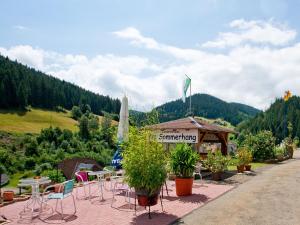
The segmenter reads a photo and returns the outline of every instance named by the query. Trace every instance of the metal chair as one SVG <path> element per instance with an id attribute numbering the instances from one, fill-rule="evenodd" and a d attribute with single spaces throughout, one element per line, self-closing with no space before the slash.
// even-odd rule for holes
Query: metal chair
<path id="1" fill-rule="evenodd" d="M 130 196 L 131 194 L 131 188 L 127 185 L 129 184 L 124 183 L 123 178 L 124 177 L 118 176 L 118 178 L 113 178 L 115 179 L 110 181 L 113 182 L 114 182 L 112 191 L 113 193 L 113 195 L 111 203 L 111 207 L 113 207 L 113 202 L 114 204 L 116 192 L 125 192 L 125 202 L 128 202 L 130 207 L 131 208 Z M 127 200 L 128 198 L 128 201 Z"/>
<path id="2" fill-rule="evenodd" d="M 88 173 L 91 171 L 77 171 L 75 174 L 75 176 L 77 180 L 78 184 L 82 185 L 83 186 L 84 194 L 85 198 L 83 199 L 87 199 L 88 198 L 90 201 L 91 191 L 91 185 L 96 183 L 88 180 Z M 76 199 L 78 200 L 80 199 L 79 196 L 78 192 L 79 188 L 76 188 Z M 88 195 L 87 197 L 86 189 L 87 185 L 88 187 Z"/>
<path id="3" fill-rule="evenodd" d="M 55 211 L 61 215 L 61 219 L 63 220 L 67 219 L 72 216 L 76 214 L 77 208 L 76 209 L 75 199 L 72 193 L 73 192 L 74 184 L 74 180 L 69 180 L 60 184 L 52 185 L 48 186 L 44 191 L 42 197 L 41 204 L 40 215 L 43 211 L 43 206 L 49 206 L 52 212 L 51 215 L 53 215 L 53 209 L 48 203 L 48 201 L 52 200 L 56 200 Z M 74 211 L 74 213 L 67 217 L 64 217 L 63 206 L 63 200 L 69 197 L 72 197 L 73 201 Z M 51 189 L 59 185 L 60 185 L 60 188 L 59 193 L 51 193 L 47 195 L 47 192 Z M 60 201 L 60 204 L 61 212 L 58 211 L 58 201 Z"/>
<path id="4" fill-rule="evenodd" d="M 201 172 L 201 168 L 202 164 L 201 163 L 197 163 L 195 167 L 194 174 L 194 178 L 196 174 L 197 175 L 199 176 L 201 181 L 201 185 L 203 185 L 203 181 Z"/>

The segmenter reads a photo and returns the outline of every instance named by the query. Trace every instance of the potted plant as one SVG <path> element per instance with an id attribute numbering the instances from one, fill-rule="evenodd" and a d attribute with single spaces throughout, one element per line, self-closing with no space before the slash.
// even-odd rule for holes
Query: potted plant
<path id="1" fill-rule="evenodd" d="M 3 194 L 3 200 L 6 201 L 13 201 L 14 197 L 14 193 L 15 192 L 11 191 L 7 190 L 9 191 L 4 191 Z"/>
<path id="2" fill-rule="evenodd" d="M 166 167 L 166 153 L 163 148 L 162 144 L 157 142 L 155 138 L 153 133 L 145 128 L 140 130 L 132 128 L 129 134 L 129 141 L 123 145 L 124 150 L 122 154 L 123 158 L 122 162 L 122 166 L 125 171 L 125 180 L 129 186 L 135 188 L 138 200 L 138 204 L 142 206 L 151 206 L 157 204 L 158 196 L 160 192 L 161 188 L 165 181 L 167 176 Z"/>
<path id="3" fill-rule="evenodd" d="M 277 145 L 274 149 L 274 153 L 275 157 L 279 160 L 277 161 L 283 161 L 284 159 L 285 151 L 284 147 L 279 145 L 278 147 Z"/>
<path id="4" fill-rule="evenodd" d="M 250 150 L 245 148 L 244 158 L 245 168 L 246 171 L 251 171 L 251 163 L 253 159 L 253 158 L 252 154 Z"/>
<path id="5" fill-rule="evenodd" d="M 199 158 L 198 154 L 187 144 L 181 143 L 177 144 L 175 148 L 171 151 L 170 158 L 170 165 L 172 170 L 176 175 L 175 182 L 176 188 L 176 192 L 177 196 L 185 196 L 190 195 L 192 194 L 193 178 L 193 173 L 195 169 L 195 166 Z"/>
<path id="6" fill-rule="evenodd" d="M 212 172 L 212 179 L 218 181 L 222 179 L 222 175 L 229 163 L 230 159 L 231 158 L 227 156 L 223 156 L 220 150 L 218 150 L 214 153 L 213 154 L 210 150 L 207 155 L 207 159 L 203 161 L 204 166 Z"/>
<path id="7" fill-rule="evenodd" d="M 239 149 L 236 155 L 237 162 L 236 163 L 237 172 L 239 173 L 243 173 L 245 171 L 246 159 L 245 161 L 246 155 L 246 151 L 248 151 L 244 148 L 240 148 L 242 149 Z"/>
<path id="8" fill-rule="evenodd" d="M 61 171 L 62 170 L 58 170 L 54 169 L 56 170 L 46 170 L 41 174 L 44 176 L 49 177 L 49 178 L 52 182 L 54 184 L 60 184 L 64 182 L 66 180 Z M 63 191 L 62 187 L 64 186 L 60 185 L 56 185 L 54 189 L 54 192 L 59 193 Z"/>
<path id="9" fill-rule="evenodd" d="M 1 194 L 2 181 L 2 175 L 6 172 L 6 168 L 2 165 L 0 165 L 0 205 L 2 202 L 2 197 L 1 199 L 2 193 Z"/>

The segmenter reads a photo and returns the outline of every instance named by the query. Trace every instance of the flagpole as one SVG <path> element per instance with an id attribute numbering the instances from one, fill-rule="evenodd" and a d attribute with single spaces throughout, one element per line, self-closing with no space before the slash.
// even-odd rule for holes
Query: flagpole
<path id="1" fill-rule="evenodd" d="M 191 104 L 191 80 L 190 83 L 190 114 L 192 117 Z"/>

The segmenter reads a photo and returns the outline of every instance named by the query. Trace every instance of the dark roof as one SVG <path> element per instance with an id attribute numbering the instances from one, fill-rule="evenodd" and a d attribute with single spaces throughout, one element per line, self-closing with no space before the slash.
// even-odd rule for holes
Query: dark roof
<path id="1" fill-rule="evenodd" d="M 151 129 L 198 129 L 202 131 L 215 132 L 232 133 L 236 133 L 234 130 L 209 123 L 205 121 L 198 118 L 189 117 L 176 120 L 166 122 L 150 126 Z"/>
<path id="2" fill-rule="evenodd" d="M 95 171 L 102 170 L 103 168 L 102 166 L 98 164 L 96 160 L 87 158 L 82 158 L 77 157 L 70 159 L 66 159 L 59 163 L 58 165 L 58 169 L 62 170 L 63 174 L 65 175 L 67 179 L 72 179 L 74 176 L 75 171 L 77 167 L 80 163 L 89 164 L 94 164 L 94 167 L 90 170 Z"/>

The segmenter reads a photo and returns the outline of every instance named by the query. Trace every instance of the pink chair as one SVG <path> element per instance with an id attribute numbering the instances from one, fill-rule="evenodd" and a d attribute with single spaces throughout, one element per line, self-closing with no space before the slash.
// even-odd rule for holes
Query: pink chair
<path id="1" fill-rule="evenodd" d="M 89 198 L 90 200 L 91 192 L 91 184 L 95 184 L 94 183 L 93 181 L 89 181 L 88 178 L 88 172 L 90 171 L 79 171 L 75 173 L 76 181 L 77 179 L 78 184 L 82 185 L 83 187 L 85 198 L 85 199 Z M 78 190 L 80 188 L 76 188 L 76 199 L 79 199 L 78 195 L 79 197 Z M 87 198 L 86 188 L 88 185 L 88 196 Z"/>

